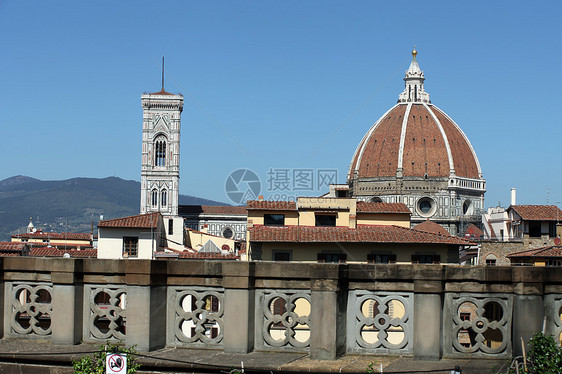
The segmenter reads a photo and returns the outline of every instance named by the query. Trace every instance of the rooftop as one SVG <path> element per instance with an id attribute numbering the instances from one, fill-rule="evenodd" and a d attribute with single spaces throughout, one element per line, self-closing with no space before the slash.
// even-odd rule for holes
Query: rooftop
<path id="1" fill-rule="evenodd" d="M 357 201 L 357 213 L 400 213 L 411 214 L 410 210 L 405 204 L 401 203 L 395 203 L 373 202 L 369 202 Z"/>
<path id="2" fill-rule="evenodd" d="M 450 233 L 444 228 L 440 225 L 428 219 L 420 224 L 416 225 L 413 229 L 420 231 L 446 236 L 450 236 Z"/>
<path id="3" fill-rule="evenodd" d="M 549 246 L 533 249 L 516 252 L 507 255 L 508 258 L 522 258 L 529 257 L 552 258 L 562 258 L 562 246 L 558 246 Z"/>
<path id="4" fill-rule="evenodd" d="M 12 238 L 25 239 L 46 239 L 69 240 L 81 240 L 90 241 L 93 235 L 89 233 L 64 233 L 48 232 L 38 231 L 34 233 L 24 233 L 20 234 L 12 235 Z"/>
<path id="5" fill-rule="evenodd" d="M 527 220 L 554 221 L 562 219 L 562 211 L 555 205 L 512 205 L 506 210 L 514 210 L 523 220 Z"/>
<path id="6" fill-rule="evenodd" d="M 98 223 L 98 227 L 117 228 L 158 228 L 158 221 L 161 217 L 161 213 L 157 212 L 151 213 L 138 215 L 120 218 L 105 220 L 103 220 Z"/>
<path id="7" fill-rule="evenodd" d="M 294 201 L 279 201 L 257 200 L 251 200 L 247 202 L 247 209 L 250 210 L 285 210 L 285 211 L 289 210 L 296 211 L 298 207 Z"/>
<path id="8" fill-rule="evenodd" d="M 258 225 L 248 229 L 250 235 L 251 241 L 260 242 L 299 242 L 303 243 L 310 242 L 328 243 L 339 242 L 385 243 L 413 243 L 467 245 L 473 245 L 473 243 L 464 239 L 452 236 L 447 236 L 391 225 L 369 225 L 359 226 L 355 229 L 344 227 L 287 226 L 266 226 Z"/>

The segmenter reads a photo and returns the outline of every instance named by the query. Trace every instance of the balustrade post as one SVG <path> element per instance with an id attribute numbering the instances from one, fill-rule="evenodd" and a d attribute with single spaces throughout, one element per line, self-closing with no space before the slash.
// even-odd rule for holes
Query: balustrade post
<path id="1" fill-rule="evenodd" d="M 316 264 L 311 266 L 311 304 L 310 327 L 310 358 L 321 360 L 335 360 L 346 352 L 347 289 L 348 269 L 347 265 L 327 264 Z"/>
<path id="2" fill-rule="evenodd" d="M 139 260 L 126 260 L 125 266 L 127 287 L 126 308 L 126 346 L 136 345 L 138 351 L 145 352 L 164 347 L 166 343 L 166 307 L 167 303 L 166 282 L 166 275 L 167 261 Z"/>
<path id="3" fill-rule="evenodd" d="M 52 330 L 52 342 L 56 344 L 78 344 L 82 341 L 83 321 L 83 277 L 82 273 L 83 265 L 83 259 L 78 259 L 56 258 L 51 260 L 51 280 L 53 284 L 51 299 L 52 307 L 52 314 L 51 318 Z"/>
<path id="4" fill-rule="evenodd" d="M 522 350 L 521 339 L 523 339 L 527 353 L 529 349 L 528 343 L 531 337 L 536 333 L 542 331 L 545 313 L 543 301 L 544 284 L 543 283 L 543 275 L 544 268 L 536 267 L 513 267 L 513 278 L 515 294 L 514 298 L 512 326 L 513 330 L 512 339 L 512 345 L 515 357 L 522 355 Z"/>
<path id="5" fill-rule="evenodd" d="M 5 283 L 4 282 L 4 265 L 3 258 L 0 258 L 0 269 L 3 269 L 0 273 L 0 339 L 4 337 L 4 305 L 5 301 L 4 296 Z"/>
<path id="6" fill-rule="evenodd" d="M 255 302 L 254 275 L 255 263 L 251 262 L 224 262 L 222 265 L 224 293 L 224 328 L 223 347 L 225 352 L 232 353 L 247 353 L 252 351 L 254 347 L 254 318 Z"/>
<path id="7" fill-rule="evenodd" d="M 442 355 L 442 333 L 447 333 L 447 331 L 442 331 L 443 321 L 443 284 L 441 280 L 435 280 L 435 274 L 430 274 L 420 271 L 422 276 L 421 279 L 414 279 L 414 326 L 413 349 L 414 359 L 433 360 L 439 360 Z M 423 280 L 423 276 L 428 277 Z"/>

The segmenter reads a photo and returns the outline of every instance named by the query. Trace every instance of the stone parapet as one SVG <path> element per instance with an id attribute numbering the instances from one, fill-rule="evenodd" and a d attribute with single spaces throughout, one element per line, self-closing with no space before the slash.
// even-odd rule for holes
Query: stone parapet
<path id="1" fill-rule="evenodd" d="M 0 332 L 4 338 L 46 339 L 58 344 L 75 344 L 81 342 L 118 342 L 147 351 L 166 346 L 221 349 L 226 352 L 277 351 L 308 352 L 313 359 L 332 360 L 346 353 L 403 355 L 421 359 L 438 359 L 442 357 L 473 358 L 505 358 L 519 352 L 521 337 L 527 343 L 532 334 L 543 329 L 560 339 L 562 332 L 562 274 L 557 268 L 464 266 L 454 265 L 419 265 L 323 264 L 270 262 L 59 259 L 17 257 L 0 259 L 0 310 L 3 316 L 0 325 Z"/>

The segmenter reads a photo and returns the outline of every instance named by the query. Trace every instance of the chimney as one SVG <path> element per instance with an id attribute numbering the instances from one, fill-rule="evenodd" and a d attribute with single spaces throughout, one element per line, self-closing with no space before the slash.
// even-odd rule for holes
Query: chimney
<path id="1" fill-rule="evenodd" d="M 258 197 L 258 201 L 263 201 L 264 199 L 263 195 L 259 195 Z"/>
<path id="2" fill-rule="evenodd" d="M 516 190 L 515 188 L 511 188 L 511 205 L 516 205 Z"/>

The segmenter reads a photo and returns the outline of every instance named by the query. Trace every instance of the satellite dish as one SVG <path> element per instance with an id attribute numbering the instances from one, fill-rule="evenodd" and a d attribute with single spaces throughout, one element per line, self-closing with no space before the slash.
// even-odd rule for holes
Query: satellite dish
<path id="1" fill-rule="evenodd" d="M 559 246 L 561 243 L 561 239 L 558 237 L 557 236 L 554 240 L 555 245 Z"/>
<path id="2" fill-rule="evenodd" d="M 64 253 L 63 257 L 66 258 L 70 258 L 71 257 L 69 253 Z"/>

